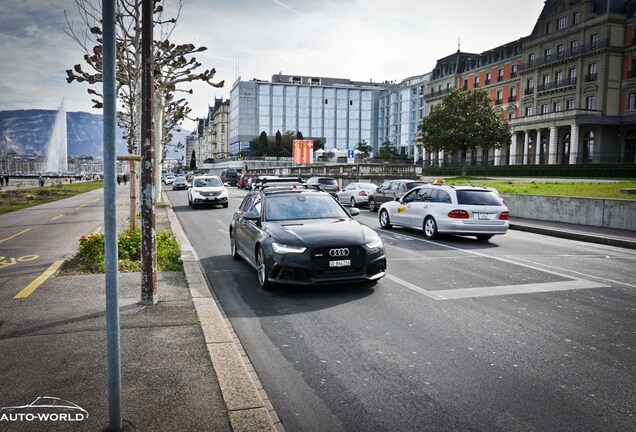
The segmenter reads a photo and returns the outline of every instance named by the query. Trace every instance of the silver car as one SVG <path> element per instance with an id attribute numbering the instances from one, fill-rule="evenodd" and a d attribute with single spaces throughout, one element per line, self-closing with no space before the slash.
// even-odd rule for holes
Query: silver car
<path id="1" fill-rule="evenodd" d="M 369 195 L 377 189 L 376 185 L 372 183 L 353 182 L 348 184 L 342 191 L 336 193 L 337 200 L 344 204 L 347 204 L 352 207 L 368 206 L 369 200 L 368 202 Z"/>
<path id="2" fill-rule="evenodd" d="M 394 225 L 422 230 L 426 238 L 433 239 L 441 234 L 475 235 L 479 240 L 487 241 L 494 235 L 501 235 L 507 232 L 509 225 L 509 212 L 496 191 L 491 188 L 470 186 L 425 185 L 413 189 L 398 200 L 384 203 L 379 210 L 379 220 L 381 228 L 390 229 Z"/>

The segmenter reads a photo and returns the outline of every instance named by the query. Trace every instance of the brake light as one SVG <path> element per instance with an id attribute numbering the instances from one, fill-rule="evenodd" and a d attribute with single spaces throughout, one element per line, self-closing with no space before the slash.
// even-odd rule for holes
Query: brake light
<path id="1" fill-rule="evenodd" d="M 458 219 L 469 219 L 469 215 L 467 211 L 465 210 L 457 209 L 449 212 L 448 215 L 449 218 Z"/>
<path id="2" fill-rule="evenodd" d="M 500 214 L 499 219 L 500 220 L 509 220 L 509 213 L 508 211 L 504 211 Z"/>
<path id="3" fill-rule="evenodd" d="M 360 191 L 358 195 L 361 196 L 367 196 L 367 193 L 364 191 Z"/>
<path id="4" fill-rule="evenodd" d="M 340 187 L 338 186 L 336 186 L 336 190 L 337 192 L 340 191 Z"/>

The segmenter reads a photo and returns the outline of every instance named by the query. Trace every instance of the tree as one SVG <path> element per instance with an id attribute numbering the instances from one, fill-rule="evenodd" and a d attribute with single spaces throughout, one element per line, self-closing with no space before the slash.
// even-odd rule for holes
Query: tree
<path id="1" fill-rule="evenodd" d="M 274 150 L 276 154 L 282 150 L 282 135 L 280 131 L 281 130 L 278 130 L 275 135 L 275 148 Z"/>
<path id="2" fill-rule="evenodd" d="M 197 168 L 196 157 L 195 150 L 193 149 L 191 154 L 190 165 L 190 169 L 192 170 L 196 170 Z"/>
<path id="3" fill-rule="evenodd" d="M 215 69 L 197 72 L 201 64 L 191 55 L 205 50 L 205 47 L 196 47 L 192 44 L 173 44 L 169 38 L 176 25 L 182 6 L 182 0 L 177 0 L 175 16 L 165 20 L 163 16 L 164 6 L 168 2 L 161 0 L 154 0 L 154 22 L 156 39 L 154 43 L 153 63 L 154 71 L 154 126 L 155 156 L 154 165 L 158 168 L 165 153 L 162 148 L 170 142 L 171 132 L 191 112 L 186 99 L 176 97 L 176 93 L 181 92 L 192 94 L 192 90 L 181 89 L 181 85 L 186 82 L 203 81 L 214 87 L 222 87 L 225 82 L 213 83 Z M 127 141 L 129 154 L 138 153 L 140 140 L 141 80 L 142 61 L 141 56 L 141 0 L 117 0 L 116 29 L 116 65 L 117 97 L 121 104 L 117 114 L 119 126 L 124 130 L 124 137 Z M 99 0 L 74 0 L 82 22 L 78 28 L 66 17 L 67 26 L 64 30 L 80 47 L 84 54 L 84 60 L 92 71 L 85 71 L 80 63 L 66 71 L 68 84 L 74 81 L 95 84 L 102 82 L 102 45 L 101 8 Z M 90 87 L 87 92 L 93 97 L 94 108 L 102 108 L 102 95 Z M 156 168 L 156 176 L 160 176 L 160 170 Z"/>
<path id="4" fill-rule="evenodd" d="M 372 147 L 363 140 L 362 140 L 358 143 L 357 148 L 357 150 L 361 152 L 363 158 L 367 158 L 371 155 Z"/>
<path id="5" fill-rule="evenodd" d="M 450 154 L 460 151 L 462 167 L 462 176 L 466 176 L 467 152 L 475 152 L 479 148 L 485 149 L 496 148 L 509 143 L 511 135 L 510 127 L 500 114 L 494 111 L 487 91 L 483 89 L 464 90 L 460 88 L 454 88 L 442 101 L 440 105 L 433 107 L 430 114 L 424 117 L 418 127 L 420 133 L 419 140 L 429 152 L 443 151 Z"/>
<path id="6" fill-rule="evenodd" d="M 398 153 L 394 145 L 389 140 L 385 140 L 382 144 L 379 149 L 378 154 L 379 152 L 378 159 L 399 159 L 403 158 Z"/>

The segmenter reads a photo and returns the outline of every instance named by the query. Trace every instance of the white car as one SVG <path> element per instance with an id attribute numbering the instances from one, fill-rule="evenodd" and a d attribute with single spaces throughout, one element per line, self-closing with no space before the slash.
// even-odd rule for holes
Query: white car
<path id="1" fill-rule="evenodd" d="M 487 241 L 494 235 L 501 235 L 507 232 L 509 225 L 509 211 L 497 193 L 491 188 L 475 186 L 455 186 L 427 184 L 413 189 L 399 199 L 381 204 L 379 211 L 379 218 L 380 226 L 384 229 L 390 229 L 394 225 L 422 230 L 426 238 L 433 239 L 442 234 L 475 235 L 479 240 Z"/>
<path id="2" fill-rule="evenodd" d="M 163 182 L 167 185 L 169 185 L 173 183 L 176 177 L 177 176 L 171 175 L 166 175 L 163 180 Z"/>
<path id="3" fill-rule="evenodd" d="M 372 183 L 356 182 L 348 184 L 343 190 L 336 193 L 337 200 L 344 204 L 347 204 L 351 207 L 364 206 L 368 206 L 368 196 L 377 189 L 377 185 Z"/>
<path id="4" fill-rule="evenodd" d="M 228 208 L 228 192 L 219 176 L 205 175 L 200 176 L 195 176 L 192 180 L 192 187 L 188 189 L 188 201 L 191 208 L 194 209 L 201 205 L 211 204 L 212 205 L 220 205 L 224 208 Z"/>

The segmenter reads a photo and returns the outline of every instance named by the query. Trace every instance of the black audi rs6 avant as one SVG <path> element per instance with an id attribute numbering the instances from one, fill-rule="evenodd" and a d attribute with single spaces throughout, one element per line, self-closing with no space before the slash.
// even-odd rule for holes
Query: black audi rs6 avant
<path id="1" fill-rule="evenodd" d="M 305 187 L 271 185 L 249 193 L 234 214 L 229 230 L 232 257 L 237 260 L 242 258 L 257 270 L 259 285 L 266 290 L 277 284 L 305 285 L 362 282 L 374 283 L 386 274 L 386 258 L 383 242 L 375 231 L 351 218 L 360 212 L 354 207 L 349 212 L 327 192 Z"/>

